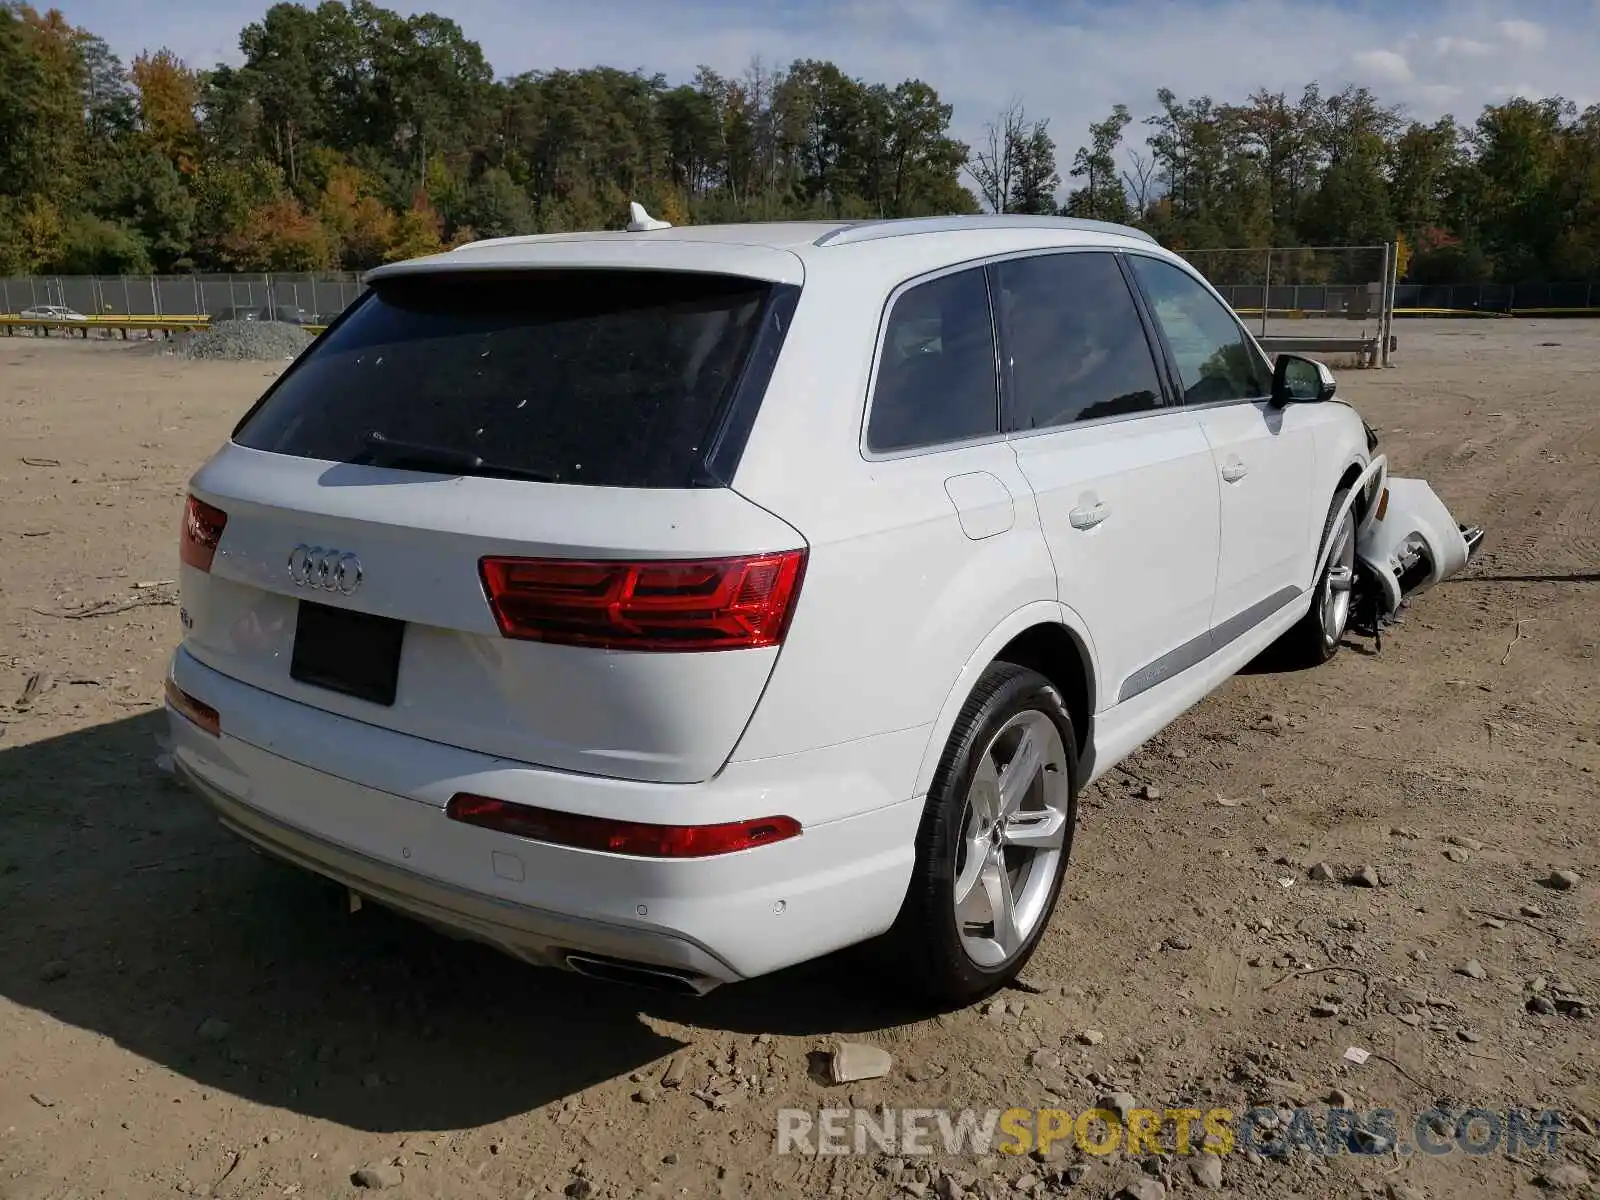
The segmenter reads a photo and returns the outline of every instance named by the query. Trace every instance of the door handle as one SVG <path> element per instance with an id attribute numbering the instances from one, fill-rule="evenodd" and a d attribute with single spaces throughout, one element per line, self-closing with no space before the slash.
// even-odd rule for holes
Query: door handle
<path id="1" fill-rule="evenodd" d="M 1221 473 L 1224 480 L 1230 483 L 1238 482 L 1248 473 L 1248 469 L 1242 462 L 1234 462 L 1223 467 Z"/>
<path id="2" fill-rule="evenodd" d="M 1073 528 L 1081 530 L 1089 530 L 1102 522 L 1110 515 L 1110 507 L 1103 501 L 1087 507 L 1082 506 L 1072 509 L 1069 513 L 1069 521 Z"/>

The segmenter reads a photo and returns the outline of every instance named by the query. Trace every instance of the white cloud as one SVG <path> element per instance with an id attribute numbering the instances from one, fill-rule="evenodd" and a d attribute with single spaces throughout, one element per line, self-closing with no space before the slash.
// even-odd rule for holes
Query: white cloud
<path id="1" fill-rule="evenodd" d="M 1396 51 L 1380 49 L 1370 49 L 1357 52 L 1352 60 L 1359 73 L 1375 82 L 1394 84 L 1402 84 L 1413 80 L 1413 72 L 1406 57 Z"/>
<path id="2" fill-rule="evenodd" d="M 1521 19 L 1501 20 L 1496 27 L 1504 40 L 1521 49 L 1534 50 L 1542 48 L 1546 41 L 1546 33 L 1542 26 L 1534 22 Z"/>
<path id="3" fill-rule="evenodd" d="M 1443 36 L 1436 39 L 1434 43 L 1434 51 L 1441 56 L 1454 55 L 1469 58 L 1480 58 L 1491 54 L 1493 48 L 1487 43 L 1469 38 Z"/>
<path id="4" fill-rule="evenodd" d="M 1512 84 L 1501 83 L 1493 86 L 1488 90 L 1495 101 L 1501 101 L 1515 97 L 1533 97 L 1541 94 L 1533 85 L 1526 82 Z"/>
<path id="5" fill-rule="evenodd" d="M 1462 89 L 1456 86 L 1447 84 L 1424 84 L 1417 89 L 1419 102 L 1439 111 L 1443 111 L 1462 94 Z"/>
<path id="6" fill-rule="evenodd" d="M 1090 0 L 732 0 L 587 0 L 387 0 L 400 11 L 434 10 L 457 20 L 502 73 L 603 64 L 688 78 L 701 63 L 737 75 L 758 55 L 769 67 L 805 57 L 830 59 L 851 75 L 892 83 L 913 76 L 929 82 L 954 109 L 954 133 L 970 142 L 1012 97 L 1021 98 L 1032 116 L 1049 117 L 1063 170 L 1092 123 L 1125 102 L 1137 121 L 1156 109 L 1156 89 L 1169 86 L 1182 98 L 1208 94 L 1218 101 L 1242 101 L 1258 87 L 1298 94 L 1313 73 L 1325 93 L 1353 82 L 1370 85 L 1385 102 L 1404 104 L 1413 117 L 1429 122 L 1448 110 L 1469 124 L 1483 105 L 1505 97 L 1482 69 L 1488 53 L 1518 58 L 1499 78 L 1533 77 L 1537 94 L 1591 95 L 1600 54 L 1600 27 L 1588 5 L 1562 0 L 1519 0 L 1517 19 L 1506 19 L 1502 0 L 1420 0 L 1417 6 L 1349 4 L 1336 0 L 1147 0 L 1139 5 Z M 259 18 L 269 0 L 60 0 L 70 20 L 99 31 L 127 59 L 146 46 L 168 45 L 197 65 L 236 60 L 239 27 Z M 1127 130 L 1126 143 L 1141 147 L 1145 132 L 1137 122 Z M 1542 42 L 1536 70 L 1520 56 Z"/>

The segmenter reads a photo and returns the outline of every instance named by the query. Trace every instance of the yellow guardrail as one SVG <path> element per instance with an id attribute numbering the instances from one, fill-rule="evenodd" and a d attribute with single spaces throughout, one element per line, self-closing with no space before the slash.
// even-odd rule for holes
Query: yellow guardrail
<path id="1" fill-rule="evenodd" d="M 70 333 L 82 333 L 86 338 L 91 330 L 123 331 L 125 337 L 128 331 L 173 332 L 193 332 L 210 328 L 210 318 L 206 315 L 106 315 L 77 318 L 32 318 L 13 314 L 0 316 L 0 329 L 9 334 L 16 329 L 64 330 Z M 327 326 L 319 324 L 308 324 L 300 327 L 313 335 L 321 333 Z"/>
<path id="2" fill-rule="evenodd" d="M 1394 317 L 1489 318 L 1550 316 L 1600 317 L 1600 307 L 1517 307 L 1509 310 L 1431 307 L 1398 307 L 1393 310 Z M 1375 320 L 1381 315 L 1375 311 L 1355 318 L 1344 312 L 1323 312 L 1315 310 L 1285 310 L 1274 309 L 1267 311 L 1269 319 Z M 1240 316 L 1260 317 L 1263 312 L 1259 307 L 1240 307 L 1233 310 Z"/>

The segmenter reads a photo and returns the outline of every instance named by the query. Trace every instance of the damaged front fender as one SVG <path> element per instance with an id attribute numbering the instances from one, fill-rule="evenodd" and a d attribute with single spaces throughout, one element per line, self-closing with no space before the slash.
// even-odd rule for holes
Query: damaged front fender
<path id="1" fill-rule="evenodd" d="M 1363 590 L 1369 590 L 1370 613 L 1380 621 L 1391 619 L 1404 600 L 1461 571 L 1479 550 L 1484 531 L 1457 523 L 1431 487 L 1423 480 L 1387 476 L 1374 509 L 1358 534 L 1357 557 Z"/>

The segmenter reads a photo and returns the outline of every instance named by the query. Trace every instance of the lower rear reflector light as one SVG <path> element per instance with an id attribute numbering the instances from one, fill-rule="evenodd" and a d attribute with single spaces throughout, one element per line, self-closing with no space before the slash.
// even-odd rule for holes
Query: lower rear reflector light
<path id="1" fill-rule="evenodd" d="M 180 689 L 169 677 L 165 683 L 165 696 L 167 704 L 185 718 L 206 732 L 214 736 L 220 736 L 220 716 L 216 710 Z"/>
<path id="2" fill-rule="evenodd" d="M 705 858 L 760 847 L 799 836 L 802 826 L 791 817 L 777 816 L 710 825 L 675 826 L 622 821 L 536 808 L 462 792 L 452 797 L 445 812 L 451 820 L 541 842 L 626 855 L 667 859 Z"/>

